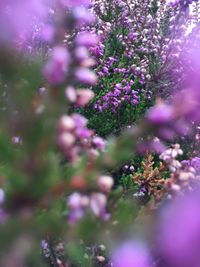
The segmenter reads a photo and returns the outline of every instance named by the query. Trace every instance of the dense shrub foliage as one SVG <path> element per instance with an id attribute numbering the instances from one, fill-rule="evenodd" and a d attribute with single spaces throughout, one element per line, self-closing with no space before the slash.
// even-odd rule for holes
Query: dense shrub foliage
<path id="1" fill-rule="evenodd" d="M 89 267 L 200 267 L 200 218 L 199 214 L 200 188 L 200 156 L 199 152 L 200 138 L 200 2 L 196 0 L 54 0 L 2 0 L 0 4 L 0 206 L 0 266 L 5 267 Z"/>

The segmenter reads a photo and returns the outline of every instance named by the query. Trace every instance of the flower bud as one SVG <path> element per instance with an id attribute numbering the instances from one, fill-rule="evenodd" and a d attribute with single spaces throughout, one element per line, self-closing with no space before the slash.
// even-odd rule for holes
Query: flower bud
<path id="1" fill-rule="evenodd" d="M 106 193 L 110 192 L 111 189 L 114 183 L 113 178 L 109 176 L 100 176 L 99 178 L 98 176 L 97 184 L 98 186 L 101 191 Z"/>
<path id="2" fill-rule="evenodd" d="M 60 148 L 65 150 L 66 149 L 70 149 L 68 148 L 72 147 L 75 142 L 75 138 L 72 134 L 68 133 L 62 133 L 58 138 L 58 146 L 59 144 Z"/>
<path id="3" fill-rule="evenodd" d="M 75 127 L 75 123 L 73 119 L 70 116 L 64 115 L 60 118 L 58 125 L 58 129 L 60 132 L 69 131 L 73 130 Z"/>

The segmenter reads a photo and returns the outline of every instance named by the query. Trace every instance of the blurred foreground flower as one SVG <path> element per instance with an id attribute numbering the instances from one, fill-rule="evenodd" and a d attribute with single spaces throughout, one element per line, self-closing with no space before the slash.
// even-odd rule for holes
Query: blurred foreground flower
<path id="1" fill-rule="evenodd" d="M 180 197 L 171 202 L 161 211 L 159 225 L 156 229 L 157 243 L 158 247 L 157 248 L 165 264 L 164 266 L 171 267 L 195 267 L 200 266 L 200 256 L 199 252 L 200 242 L 200 205 L 199 207 L 200 199 L 200 191 L 198 187 L 194 191 L 183 197 Z"/>
<path id="2" fill-rule="evenodd" d="M 128 242 L 124 243 L 115 250 L 112 256 L 112 261 L 113 267 L 150 267 L 151 265 L 151 258 L 149 253 L 146 247 L 143 243 L 132 241 L 126 241 Z"/>
<path id="3" fill-rule="evenodd" d="M 65 47 L 61 46 L 57 46 L 56 48 L 55 46 L 51 52 L 51 55 L 49 60 L 45 66 L 44 69 L 44 75 L 50 84 L 57 85 L 57 84 L 61 84 L 65 80 L 69 65 L 70 61 L 70 56 L 67 49 Z"/>
<path id="4" fill-rule="evenodd" d="M 45 6 L 45 0 L 14 0 L 16 1 L 10 0 L 1 0 L 0 3 L 0 43 L 9 44 L 20 39 L 22 37 L 27 37 L 31 32 L 34 23 L 37 24 L 43 23 L 46 18 L 48 11 L 47 6 Z"/>

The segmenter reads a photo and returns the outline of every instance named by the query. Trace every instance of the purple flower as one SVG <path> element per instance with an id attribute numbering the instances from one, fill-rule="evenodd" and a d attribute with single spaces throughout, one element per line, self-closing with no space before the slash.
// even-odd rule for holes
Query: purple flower
<path id="1" fill-rule="evenodd" d="M 78 6 L 76 7 L 72 10 L 74 18 L 76 19 L 76 22 L 78 26 L 85 24 L 91 24 L 95 22 L 95 16 L 87 10 L 88 9 L 82 6 Z"/>
<path id="2" fill-rule="evenodd" d="M 90 0 L 58 0 L 64 5 L 70 7 L 77 7 L 82 5 L 87 7 L 88 6 L 90 5 Z"/>
<path id="3" fill-rule="evenodd" d="M 94 92 L 92 90 L 88 89 L 81 89 L 77 90 L 77 99 L 76 104 L 79 106 L 84 106 L 88 104 L 93 98 L 94 96 Z"/>
<path id="4" fill-rule="evenodd" d="M 111 176 L 103 175 L 101 176 L 99 176 L 97 180 L 97 184 L 100 190 L 105 193 L 109 193 L 110 192 L 112 187 L 114 183 L 113 178 Z"/>
<path id="5" fill-rule="evenodd" d="M 46 240 L 42 240 L 40 244 L 42 250 L 44 250 L 48 249 L 48 244 Z"/>
<path id="6" fill-rule="evenodd" d="M 199 157 L 195 157 L 190 160 L 185 160 L 181 162 L 183 166 L 188 167 L 193 167 L 198 175 L 199 173 L 200 175 L 200 159 Z"/>
<path id="7" fill-rule="evenodd" d="M 31 34 L 33 30 L 33 23 L 38 24 L 44 21 L 46 17 L 47 13 L 47 9 L 44 4 L 46 2 L 43 0 L 14 0 L 16 1 L 10 0 L 1 0 L 0 3 L 0 42 L 6 42 L 11 43 L 18 40 L 23 36 L 23 38 Z"/>
<path id="8" fill-rule="evenodd" d="M 4 203 L 5 198 L 5 194 L 3 189 L 1 187 L 0 190 L 0 205 Z"/>
<path id="9" fill-rule="evenodd" d="M 94 137 L 92 142 L 96 147 L 100 149 L 104 149 L 105 147 L 105 142 L 102 138 L 97 136 L 98 137 Z"/>
<path id="10" fill-rule="evenodd" d="M 45 77 L 48 81 L 50 83 L 54 85 L 57 85 L 63 83 L 66 77 L 66 73 L 67 74 L 70 62 L 70 58 L 68 50 L 65 47 L 61 46 L 57 46 L 56 48 L 55 46 L 51 52 L 50 58 L 46 65 L 45 66 L 43 72 Z"/>
<path id="11" fill-rule="evenodd" d="M 96 216 L 106 220 L 107 218 L 108 220 L 109 216 L 107 212 L 106 213 L 106 208 L 107 200 L 105 195 L 101 193 L 92 193 L 90 199 L 90 207 L 92 211 Z"/>
<path id="12" fill-rule="evenodd" d="M 89 32 L 80 32 L 82 33 L 78 34 L 75 41 L 77 46 L 84 46 L 88 48 L 93 47 L 91 46 L 95 46 L 97 45 L 99 40 L 98 39 L 97 35 L 93 34 Z"/>
<path id="13" fill-rule="evenodd" d="M 85 213 L 85 209 L 88 205 L 89 204 L 89 200 L 88 197 L 76 192 L 69 196 L 67 203 L 70 209 L 69 216 L 68 218 L 70 223 L 73 224 L 75 223 L 83 217 Z"/>
<path id="14" fill-rule="evenodd" d="M 89 138 L 90 137 L 92 132 L 90 132 L 92 131 L 86 128 L 78 128 L 75 132 L 75 133 L 77 137 L 82 139 Z"/>
<path id="15" fill-rule="evenodd" d="M 77 69 L 75 73 L 75 76 L 79 82 L 85 84 L 92 85 L 96 84 L 97 80 L 97 78 L 94 72 L 93 72 L 86 68 L 81 67 Z"/>
<path id="16" fill-rule="evenodd" d="M 81 61 L 86 59 L 90 57 L 89 56 L 88 49 L 87 48 L 83 46 L 80 46 L 76 48 L 75 53 L 75 57 L 79 60 Z"/>
<path id="17" fill-rule="evenodd" d="M 87 119 L 86 118 L 79 114 L 73 114 L 72 117 L 74 121 L 77 128 L 82 128 L 86 126 L 87 124 Z"/>
<path id="18" fill-rule="evenodd" d="M 173 117 L 173 111 L 171 107 L 171 106 L 168 105 L 163 103 L 160 103 L 150 109 L 147 115 L 147 117 L 150 122 L 154 124 L 160 124 L 167 123 L 171 121 Z"/>
<path id="19" fill-rule="evenodd" d="M 134 241 L 127 241 L 115 249 L 112 258 L 113 267 L 148 267 L 152 266 L 151 263 L 151 258 L 149 253 L 146 247 L 143 243 Z"/>
<path id="20" fill-rule="evenodd" d="M 158 251 L 168 267 L 183 267 L 200 266 L 200 256 L 199 252 L 200 242 L 200 209 L 199 205 L 200 201 L 200 193 L 199 188 L 185 196 L 176 199 L 169 204 L 161 211 L 159 225 L 156 227 Z"/>

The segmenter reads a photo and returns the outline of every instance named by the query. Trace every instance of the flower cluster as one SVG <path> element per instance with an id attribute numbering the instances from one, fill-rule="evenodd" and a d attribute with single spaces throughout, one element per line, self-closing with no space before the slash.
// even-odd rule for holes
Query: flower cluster
<path id="1" fill-rule="evenodd" d="M 101 112 L 105 109 L 109 109 L 111 112 L 116 113 L 119 108 L 125 103 L 129 103 L 134 106 L 136 106 L 139 104 L 139 100 L 138 91 L 131 88 L 135 84 L 132 80 L 129 82 L 125 80 L 122 80 L 122 82 L 115 85 L 113 91 L 111 91 L 107 93 L 100 99 L 94 104 L 95 109 L 96 109 Z"/>
<path id="2" fill-rule="evenodd" d="M 169 193 L 168 197 L 171 197 L 171 194 L 175 193 L 182 194 L 189 189 L 191 189 L 197 185 L 195 184 L 199 181 L 199 177 L 197 174 L 196 170 L 189 161 L 185 160 L 180 162 L 180 161 L 176 159 L 178 156 L 183 154 L 183 152 L 180 148 L 180 144 L 176 144 L 172 146 L 174 147 L 168 149 L 161 154 L 160 157 L 167 165 L 168 166 L 170 171 L 172 172 L 170 177 L 165 181 L 165 187 L 168 193 Z"/>
<path id="3" fill-rule="evenodd" d="M 106 209 L 107 202 L 107 198 L 106 194 L 110 193 L 111 190 L 114 183 L 112 177 L 105 175 L 101 175 L 103 176 L 98 176 L 96 181 L 95 181 L 97 189 L 101 192 L 93 192 L 89 194 L 85 194 L 76 192 L 72 194 L 68 197 L 67 204 L 70 210 L 69 209 L 69 214 L 68 218 L 70 223 L 75 223 L 84 217 L 86 213 L 86 210 L 89 208 L 95 216 L 100 218 L 104 220 L 106 220 L 110 218 L 110 216 Z"/>
<path id="4" fill-rule="evenodd" d="M 192 192 L 186 194 L 186 196 L 177 198 L 166 206 L 161 212 L 159 221 L 156 229 L 157 235 L 157 245 L 158 252 L 161 258 L 161 262 L 165 262 L 166 266 L 181 267 L 198 266 L 200 261 L 199 255 L 198 253 L 200 228 L 199 207 L 199 186 Z"/>
<path id="5" fill-rule="evenodd" d="M 198 2 L 198 0 L 168 0 L 167 3 L 172 6 L 180 5 L 182 7 L 187 7 L 194 2 Z"/>
<path id="6" fill-rule="evenodd" d="M 180 163 L 185 167 L 193 167 L 198 175 L 199 175 L 200 171 L 200 159 L 199 157 L 195 157 L 190 160 L 184 160 Z"/>
<path id="7" fill-rule="evenodd" d="M 1 187 L 0 190 L 0 224 L 4 223 L 6 221 L 7 217 L 7 215 L 3 207 L 1 206 L 4 204 L 5 198 L 5 193 L 3 189 Z"/>
<path id="8" fill-rule="evenodd" d="M 71 116 L 65 115 L 62 116 L 59 121 L 58 124 L 57 142 L 58 146 L 61 150 L 68 161 L 72 163 L 76 163 L 80 158 L 83 153 L 87 151 L 90 159 L 98 155 L 98 150 L 101 151 L 105 149 L 105 142 L 101 137 L 95 136 L 94 132 L 86 127 L 87 123 L 87 119 L 79 114 L 72 114 Z"/>
<path id="9" fill-rule="evenodd" d="M 171 172 L 174 172 L 181 167 L 181 165 L 179 161 L 175 159 L 178 157 L 176 156 L 183 155 L 183 151 L 181 149 L 179 144 L 175 144 L 174 146 L 173 144 L 173 147 L 166 150 L 160 155 L 160 159 L 161 159 L 168 164 L 169 168 Z"/>
<path id="10" fill-rule="evenodd" d="M 104 194 L 100 193 L 93 193 L 89 196 L 85 195 L 76 192 L 69 196 L 67 203 L 70 210 L 68 218 L 69 222 L 69 223 L 73 224 L 75 223 L 84 217 L 87 208 L 89 207 L 95 216 L 96 216 L 104 220 L 105 220 L 109 219 L 109 215 L 106 210 L 107 200 L 106 196 Z"/>
<path id="11" fill-rule="evenodd" d="M 180 26 L 177 22 L 179 13 L 164 3 L 155 6 L 155 14 L 150 13 L 154 4 L 149 1 L 142 2 L 134 0 L 128 2 L 115 0 L 111 6 L 105 1 L 101 2 L 93 1 L 94 8 L 93 9 L 98 19 L 98 21 L 96 33 L 100 36 L 101 44 L 90 51 L 94 55 L 97 62 L 99 63 L 95 69 L 99 77 L 99 86 L 101 90 L 96 97 L 97 100 L 93 106 L 99 111 L 106 109 L 116 113 L 116 107 L 120 107 L 123 102 L 127 103 L 140 102 L 140 99 L 133 99 L 132 96 L 126 96 L 125 101 L 123 99 L 125 94 L 114 93 L 116 89 L 116 84 L 112 81 L 117 79 L 121 83 L 126 82 L 127 84 L 134 83 L 131 90 L 136 91 L 140 88 L 144 97 L 147 101 L 152 99 L 152 89 L 149 89 L 149 83 L 154 79 L 158 79 L 164 75 L 169 71 L 167 64 L 167 60 L 171 59 L 172 65 L 174 59 L 177 55 L 174 47 L 177 47 L 176 52 L 180 46 Z M 170 31 L 173 35 L 171 33 L 166 36 L 163 32 L 162 25 L 168 12 L 171 17 L 169 24 Z M 163 91 L 165 86 L 169 88 L 168 81 L 158 90 Z M 107 49 L 109 48 L 109 52 L 117 50 L 117 52 L 108 54 Z M 157 64 L 160 64 L 160 69 L 156 69 Z M 175 23 L 176 25 L 176 36 L 174 32 Z M 152 66 L 152 58 L 154 61 L 155 66 Z M 104 36 L 108 38 L 102 38 L 102 31 Z M 114 27 L 109 27 L 111 22 Z M 93 27 L 91 31 L 96 31 Z M 107 15 L 112 13 L 112 16 Z"/>
<path id="12" fill-rule="evenodd" d="M 0 28 L 1 34 L 0 39 L 0 43 L 9 44 L 15 41 L 19 41 L 20 37 L 22 39 L 26 38 L 30 36 L 31 30 L 33 33 L 35 25 L 39 26 L 47 19 L 48 9 L 47 5 L 45 5 L 45 0 L 38 0 L 22 1 L 16 0 L 13 4 L 13 1 L 2 0 L 0 4 L 0 22 L 1 26 Z"/>
<path id="13" fill-rule="evenodd" d="M 2 0 L 0 4 L 0 123 L 0 255 L 0 266 L 27 266 L 35 263 L 42 265 L 34 246 L 41 240 L 42 255 L 47 264 L 54 266 L 149 267 L 200 267 L 200 224 L 199 207 L 200 159 L 198 149 L 200 137 L 200 96 L 199 83 L 200 15 L 194 14 L 200 8 L 198 1 L 136 0 L 40 0 L 20 1 Z M 104 126 L 111 136 L 103 139 L 99 133 Z M 27 46 L 25 50 L 15 51 L 19 44 Z M 191 12 L 189 5 L 193 3 L 195 8 Z M 118 240 L 128 240 L 117 245 Z M 195 142 L 195 149 L 189 142 Z M 65 240 L 59 242 L 59 235 Z"/>

